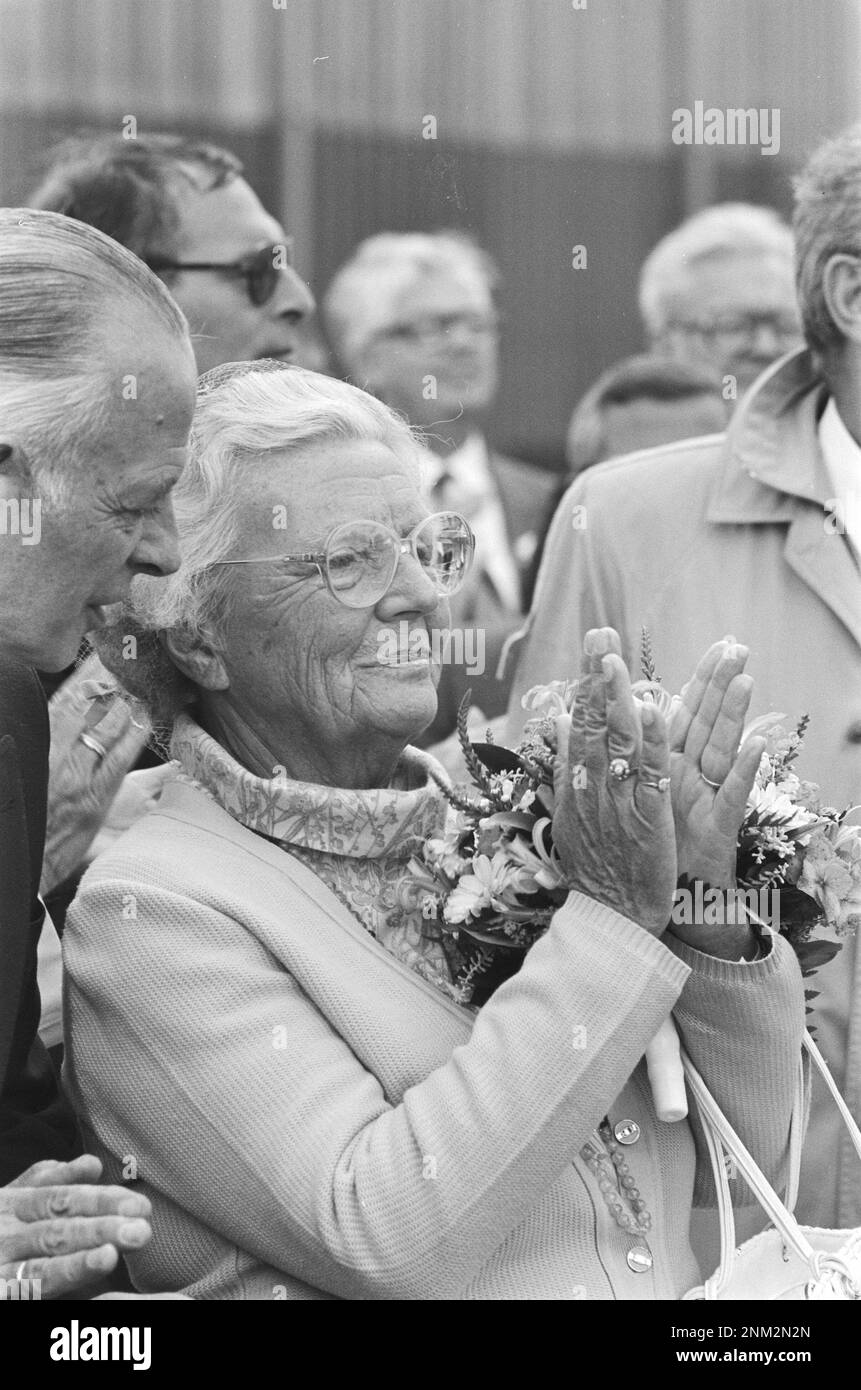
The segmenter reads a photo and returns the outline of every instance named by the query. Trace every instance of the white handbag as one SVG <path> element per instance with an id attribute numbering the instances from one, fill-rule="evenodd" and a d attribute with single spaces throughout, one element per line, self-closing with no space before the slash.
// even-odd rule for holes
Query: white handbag
<path id="1" fill-rule="evenodd" d="M 714 1172 L 721 1237 L 721 1265 L 707 1281 L 684 1295 L 685 1300 L 861 1300 L 861 1230 L 833 1230 L 801 1226 L 792 1214 L 798 1190 L 803 1134 L 804 1104 L 803 1069 L 801 1059 L 789 1140 L 789 1170 L 785 1204 L 778 1196 L 717 1105 L 687 1054 L 681 1053 L 685 1075 L 697 1105 Z M 771 1220 L 771 1226 L 736 1249 L 735 1226 L 726 1159 L 727 1155 Z M 857 1154 L 861 1160 L 861 1133 L 812 1038 L 805 1032 L 803 1044 L 826 1083 L 849 1130 Z"/>

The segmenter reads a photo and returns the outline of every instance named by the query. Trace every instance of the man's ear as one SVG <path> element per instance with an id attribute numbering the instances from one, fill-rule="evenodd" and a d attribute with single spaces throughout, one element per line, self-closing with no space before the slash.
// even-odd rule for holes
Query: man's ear
<path id="1" fill-rule="evenodd" d="M 161 633 L 161 640 L 175 665 L 197 686 L 207 691 L 229 689 L 230 681 L 220 653 L 210 639 L 209 634 L 195 634 L 180 628 Z"/>
<path id="2" fill-rule="evenodd" d="M 861 258 L 847 253 L 836 253 L 827 260 L 823 275 L 823 292 L 831 318 L 842 337 L 861 346 Z"/>

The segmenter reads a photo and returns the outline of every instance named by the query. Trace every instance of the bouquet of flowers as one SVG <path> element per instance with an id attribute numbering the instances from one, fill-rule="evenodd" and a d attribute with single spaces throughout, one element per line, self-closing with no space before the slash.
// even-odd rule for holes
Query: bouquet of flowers
<path id="1" fill-rule="evenodd" d="M 552 838 L 557 716 L 572 710 L 577 683 L 556 681 L 530 690 L 522 702 L 534 714 L 514 750 L 495 744 L 488 729 L 487 742 L 471 743 L 466 726 L 467 695 L 459 711 L 458 736 L 472 785 L 457 791 L 439 782 L 453 809 L 444 836 L 429 840 L 409 867 L 424 892 L 422 914 L 449 954 L 457 997 L 464 1003 L 482 1004 L 502 981 L 517 971 L 528 948 L 543 934 L 568 893 Z M 794 946 L 804 975 L 810 975 L 841 949 L 841 938 L 861 923 L 861 827 L 847 823 L 848 814 L 821 804 L 817 786 L 800 780 L 793 769 L 807 726 L 806 718 L 788 732 L 777 713 L 755 721 L 745 733 L 766 735 L 767 744 L 738 836 L 737 883 L 748 902 L 768 894 L 773 906 L 768 921 Z M 633 685 L 634 698 L 654 701 L 670 719 L 679 698 L 666 693 L 654 671 L 648 636 L 643 634 L 643 679 Z"/>
<path id="2" fill-rule="evenodd" d="M 788 731 L 782 723 L 786 715 L 771 714 L 754 721 L 747 732 L 765 734 L 767 743 L 739 832 L 736 875 L 739 887 L 775 895 L 779 904 L 779 929 L 796 951 L 803 976 L 808 977 L 842 950 L 842 939 L 861 924 L 861 827 L 847 821 L 852 808 L 841 811 L 823 804 L 817 784 L 800 780 L 792 766 L 802 746 L 808 720 L 802 717 L 796 728 Z M 809 990 L 805 996 L 811 1002 L 818 992 Z"/>
<path id="3" fill-rule="evenodd" d="M 552 841 L 551 825 L 554 806 L 553 767 L 556 754 L 555 715 L 568 709 L 576 687 L 557 682 L 529 693 L 530 706 L 540 715 L 528 724 L 523 741 L 513 750 L 494 743 L 489 729 L 486 743 L 471 743 L 466 726 L 469 692 L 461 705 L 458 718 L 458 738 L 472 782 L 471 788 L 454 790 L 440 779 L 439 784 L 453 808 L 443 837 L 426 841 L 421 859 L 413 858 L 409 869 L 425 890 L 422 911 L 430 932 L 436 933 L 447 951 L 461 1003 L 482 1003 L 502 980 L 517 970 L 526 951 L 546 930 L 568 892 Z"/>

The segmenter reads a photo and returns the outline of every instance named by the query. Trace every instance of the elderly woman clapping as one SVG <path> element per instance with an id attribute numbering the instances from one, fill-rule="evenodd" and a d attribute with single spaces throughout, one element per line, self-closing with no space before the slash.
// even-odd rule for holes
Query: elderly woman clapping
<path id="1" fill-rule="evenodd" d="M 635 706 L 614 633 L 591 633 L 559 782 L 554 830 L 571 891 L 519 972 L 477 1013 L 452 999 L 446 956 L 403 887 L 409 859 L 447 816 L 432 759 L 408 746 L 434 716 L 437 669 L 415 636 L 447 625 L 447 604 L 472 558 L 470 529 L 454 514 L 430 515 L 421 493 L 417 449 L 405 424 L 360 390 L 305 371 L 247 364 L 214 372 L 202 381 L 190 462 L 175 499 L 185 564 L 170 581 L 139 580 L 135 660 L 127 621 L 116 630 L 122 675 L 169 733 L 178 773 L 156 808 L 90 869 L 66 927 L 68 1078 L 87 1133 L 113 1179 L 136 1177 L 155 1208 L 153 1242 L 131 1260 L 135 1282 L 215 1298 L 677 1298 L 701 1277 L 688 1240 L 692 1207 L 709 1190 L 690 1126 L 658 1121 L 641 1057 L 671 1012 L 691 1054 L 746 1142 L 774 1175 L 784 1156 L 803 1018 L 799 969 L 781 939 L 755 938 L 748 927 L 666 929 L 678 872 L 667 732 L 657 708 Z M 679 830 L 686 874 L 719 883 L 731 873 L 734 836 L 762 745 L 737 746 L 749 692 L 742 651 L 719 643 L 705 658 L 687 693 L 671 775 L 684 795 Z M 611 759 L 624 758 L 637 775 L 610 777 Z"/>

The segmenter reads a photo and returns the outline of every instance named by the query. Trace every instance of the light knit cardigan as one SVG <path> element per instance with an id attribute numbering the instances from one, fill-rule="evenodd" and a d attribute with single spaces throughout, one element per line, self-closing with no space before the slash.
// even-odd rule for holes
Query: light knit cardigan
<path id="1" fill-rule="evenodd" d="M 692 1127 L 658 1122 L 641 1058 L 645 1047 L 671 1009 L 689 1052 L 742 1137 L 773 1177 L 783 1159 L 804 1014 L 800 976 L 793 952 L 780 939 L 760 962 L 730 964 L 653 935 L 609 909 L 573 892 L 516 977 L 501 987 L 476 1018 L 382 948 L 305 864 L 241 826 L 198 789 L 176 782 L 167 787 L 156 810 L 89 869 L 64 932 L 68 1084 L 89 1142 L 104 1159 L 108 1182 L 136 1175 L 154 1207 L 153 1241 L 129 1260 L 134 1280 L 142 1290 L 183 1290 L 203 1299 L 677 1299 L 701 1277 L 688 1240 L 697 1161 Z M 614 1224 L 578 1151 L 604 1115 L 637 1121 L 643 1133 L 628 1157 L 653 1219 L 651 1273 L 632 1273 L 624 1258 L 632 1240 Z M 707 1195 L 707 1160 L 701 1160 L 697 1196 Z"/>

